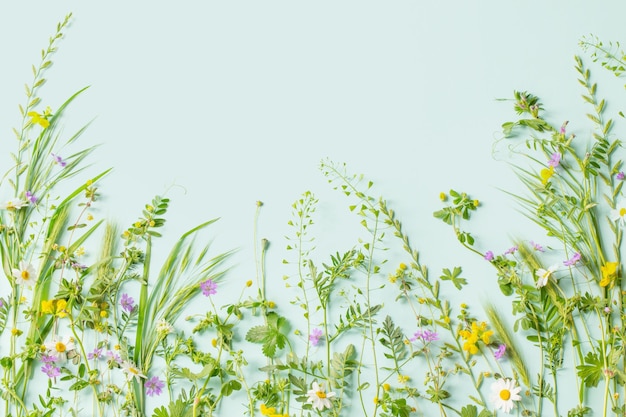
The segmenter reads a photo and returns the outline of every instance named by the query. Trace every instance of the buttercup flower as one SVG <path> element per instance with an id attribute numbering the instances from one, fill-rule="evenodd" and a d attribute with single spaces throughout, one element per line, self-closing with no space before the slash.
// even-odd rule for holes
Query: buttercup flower
<path id="1" fill-rule="evenodd" d="M 74 339 L 70 337 L 66 337 L 64 338 L 53 338 L 53 340 L 44 343 L 44 346 L 47 352 L 47 355 L 53 357 L 55 360 L 55 362 L 63 362 L 67 360 L 67 353 L 75 349 Z"/>
<path id="2" fill-rule="evenodd" d="M 307 392 L 308 400 L 307 398 L 307 403 L 312 403 L 313 408 L 321 411 L 327 408 L 331 408 L 332 404 L 330 398 L 334 397 L 337 394 L 334 392 L 330 392 L 326 393 L 323 388 L 323 384 L 319 384 L 316 382 L 312 382 L 312 389 Z"/>
<path id="3" fill-rule="evenodd" d="M 517 382 L 510 379 L 500 379 L 491 384 L 491 400 L 495 407 L 502 410 L 507 413 L 510 413 L 514 406 L 514 401 L 520 401 L 521 397 L 519 394 L 521 387 L 517 386 Z"/>
<path id="4" fill-rule="evenodd" d="M 475 354 L 479 352 L 478 343 L 480 340 L 486 345 L 490 343 L 490 339 L 493 334 L 493 330 L 487 330 L 487 323 L 485 322 L 478 323 L 474 321 L 471 325 L 470 329 L 464 329 L 459 331 L 459 335 L 466 341 L 463 346 L 463 350 L 467 351 L 471 355 Z"/>
<path id="5" fill-rule="evenodd" d="M 619 225 L 624 226 L 626 225 L 626 200 L 622 200 L 616 207 L 616 208 L 611 210 L 610 215 L 611 220 L 616 221 L 618 221 Z"/>
<path id="6" fill-rule="evenodd" d="M 33 266 L 25 261 L 21 261 L 19 264 L 19 268 L 12 269 L 12 273 L 17 285 L 23 285 L 31 287 L 36 284 L 36 272 Z"/>
<path id="7" fill-rule="evenodd" d="M 552 275 L 558 268 L 558 265 L 551 265 L 547 270 L 542 268 L 537 269 L 535 273 L 537 277 L 536 286 L 537 288 L 541 288 L 547 285 L 549 279 Z"/>
<path id="8" fill-rule="evenodd" d="M 161 394 L 163 389 L 165 385 L 163 381 L 162 381 L 156 376 L 153 377 L 148 379 L 144 384 L 144 386 L 146 390 L 146 395 L 151 396 L 157 395 L 155 396 L 157 396 Z"/>
<path id="9" fill-rule="evenodd" d="M 506 346 L 505 344 L 501 344 L 494 352 L 494 356 L 496 360 L 500 360 L 505 354 L 506 350 Z"/>
<path id="10" fill-rule="evenodd" d="M 321 330 L 317 328 L 313 328 L 309 336 L 309 340 L 312 346 L 317 346 L 323 334 Z"/>
<path id="11" fill-rule="evenodd" d="M 564 266 L 572 266 L 579 262 L 581 259 L 581 254 L 578 252 L 576 252 L 571 258 L 565 261 L 563 261 Z"/>
<path id="12" fill-rule="evenodd" d="M 607 262 L 605 265 L 601 266 L 601 270 L 602 278 L 598 285 L 604 287 L 609 286 L 610 283 L 612 287 L 614 278 L 617 276 L 618 268 L 617 270 L 619 264 L 616 262 Z"/>
<path id="13" fill-rule="evenodd" d="M 217 285 L 213 280 L 209 279 L 200 284 L 200 288 L 202 292 L 203 295 L 209 297 L 207 296 L 213 295 L 217 293 Z"/>
<path id="14" fill-rule="evenodd" d="M 140 381 L 140 377 L 146 379 L 147 377 L 142 373 L 140 369 L 135 366 L 132 362 L 128 361 L 123 361 L 121 364 L 122 370 L 126 373 L 128 380 L 132 380 L 133 378 L 138 382 Z"/>

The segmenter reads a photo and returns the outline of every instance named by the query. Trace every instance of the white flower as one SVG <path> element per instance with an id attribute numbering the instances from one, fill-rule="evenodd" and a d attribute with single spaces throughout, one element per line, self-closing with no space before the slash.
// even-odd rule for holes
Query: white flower
<path id="1" fill-rule="evenodd" d="M 146 379 L 147 377 L 143 373 L 142 374 L 140 369 L 135 366 L 132 362 L 128 361 L 123 361 L 121 364 L 122 369 L 127 375 L 128 380 L 133 380 L 131 379 L 135 378 L 137 382 L 140 382 L 140 378 L 142 378 Z"/>
<path id="2" fill-rule="evenodd" d="M 514 406 L 514 401 L 520 401 L 521 397 L 519 394 L 521 387 L 517 386 L 517 382 L 510 379 L 500 379 L 491 384 L 491 400 L 495 407 L 502 410 L 508 414 Z"/>
<path id="3" fill-rule="evenodd" d="M 555 271 L 559 268 L 558 264 L 550 266 L 546 271 L 546 269 L 540 268 L 536 270 L 535 274 L 537 277 L 536 287 L 539 288 L 546 286 L 549 280 L 549 279 Z"/>
<path id="4" fill-rule="evenodd" d="M 26 201 L 21 200 L 17 199 L 18 200 L 9 200 L 6 202 L 0 205 L 0 209 L 11 210 L 18 210 L 28 204 L 28 202 Z"/>
<path id="5" fill-rule="evenodd" d="M 313 408 L 321 411 L 325 408 L 331 408 L 332 406 L 330 399 L 336 395 L 334 392 L 330 392 L 326 393 L 323 388 L 323 384 L 319 384 L 316 382 L 312 382 L 312 389 L 307 392 L 308 400 L 307 398 L 307 403 L 313 403 Z"/>
<path id="6" fill-rule="evenodd" d="M 166 320 L 162 319 L 160 319 L 157 323 L 156 329 L 158 334 L 165 336 L 173 332 L 174 330 L 173 326 L 169 324 Z"/>
<path id="7" fill-rule="evenodd" d="M 611 210 L 610 216 L 611 220 L 616 221 L 618 221 L 621 226 L 626 226 L 626 200 L 621 200 L 619 204 L 617 205 L 615 209 Z"/>
<path id="8" fill-rule="evenodd" d="M 47 355 L 55 358 L 55 362 L 64 362 L 67 360 L 68 352 L 75 350 L 75 344 L 73 338 L 69 337 L 64 338 L 55 338 L 51 341 L 45 342 L 44 345 L 47 351 Z"/>
<path id="9" fill-rule="evenodd" d="M 12 269 L 12 273 L 15 279 L 17 285 L 21 285 L 34 286 L 36 283 L 36 271 L 32 265 L 24 261 L 20 261 L 19 268 Z"/>

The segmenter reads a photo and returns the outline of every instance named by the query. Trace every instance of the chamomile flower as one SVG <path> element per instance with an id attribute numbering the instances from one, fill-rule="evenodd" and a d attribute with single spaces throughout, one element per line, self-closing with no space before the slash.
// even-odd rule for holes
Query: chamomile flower
<path id="1" fill-rule="evenodd" d="M 502 410 L 507 413 L 510 413 L 514 406 L 514 401 L 520 401 L 521 397 L 519 394 L 521 387 L 517 386 L 517 382 L 510 379 L 503 379 L 505 378 L 496 380 L 491 386 L 491 400 L 495 407 Z"/>
<path id="2" fill-rule="evenodd" d="M 121 364 L 122 370 L 126 373 L 128 380 L 132 380 L 133 378 L 138 382 L 140 382 L 140 378 L 142 378 L 147 379 L 146 375 L 142 373 L 140 369 L 130 361 L 123 361 Z"/>
<path id="3" fill-rule="evenodd" d="M 619 204 L 618 205 L 617 204 L 615 209 L 611 210 L 610 215 L 611 220 L 616 221 L 618 221 L 619 225 L 624 226 L 626 226 L 626 200 L 621 200 Z"/>
<path id="4" fill-rule="evenodd" d="M 14 278 L 17 285 L 22 285 L 31 287 L 35 285 L 37 279 L 36 272 L 34 268 L 31 264 L 24 261 L 19 262 L 19 268 L 12 269 L 12 273 Z"/>
<path id="5" fill-rule="evenodd" d="M 546 269 L 540 268 L 536 270 L 535 274 L 537 277 L 536 287 L 541 288 L 547 285 L 549 279 L 557 269 L 558 269 L 559 265 L 553 265 Z"/>
<path id="6" fill-rule="evenodd" d="M 307 392 L 308 400 L 307 398 L 307 403 L 312 403 L 312 407 L 320 411 L 324 410 L 326 408 L 331 408 L 332 404 L 330 398 L 334 397 L 337 394 L 334 392 L 329 392 L 327 393 L 324 391 L 323 384 L 319 384 L 316 382 L 312 382 L 312 389 Z"/>
<path id="7" fill-rule="evenodd" d="M 52 340 L 44 343 L 47 355 L 55 359 L 55 362 L 64 362 L 67 360 L 67 356 L 69 352 L 75 350 L 75 344 L 73 338 L 69 337 L 65 337 L 63 338 L 55 338 Z"/>

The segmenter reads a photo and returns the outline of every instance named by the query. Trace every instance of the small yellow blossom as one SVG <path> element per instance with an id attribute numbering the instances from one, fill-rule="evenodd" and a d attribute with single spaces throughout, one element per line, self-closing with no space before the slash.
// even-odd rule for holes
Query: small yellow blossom
<path id="1" fill-rule="evenodd" d="M 211 340 L 211 344 L 214 348 L 217 347 L 217 339 L 214 338 Z"/>
<path id="2" fill-rule="evenodd" d="M 156 224 L 154 220 L 151 220 L 149 224 L 150 227 L 154 227 L 155 225 Z"/>
<path id="3" fill-rule="evenodd" d="M 49 127 L 50 123 L 47 119 L 44 111 L 44 115 L 37 113 L 39 112 L 33 111 L 31 111 L 27 113 L 27 116 L 31 117 L 31 124 L 39 124 L 42 128 L 46 129 L 45 128 Z"/>
<path id="4" fill-rule="evenodd" d="M 92 214 L 90 213 L 89 212 L 86 216 L 86 218 L 88 221 L 92 221 L 94 218 Z"/>
<path id="5" fill-rule="evenodd" d="M 390 274 L 389 277 L 389 281 L 390 283 L 394 283 L 396 282 L 398 278 L 397 275 L 394 275 Z"/>
<path id="6" fill-rule="evenodd" d="M 78 248 L 75 252 L 75 256 L 81 256 L 85 254 L 85 250 L 82 246 Z"/>
<path id="7" fill-rule="evenodd" d="M 54 300 L 42 300 L 41 305 L 41 313 L 46 314 L 54 314 Z"/>
<path id="8" fill-rule="evenodd" d="M 474 201 L 473 199 L 473 203 L 474 207 L 478 207 L 480 203 L 479 200 L 475 199 Z"/>
<path id="9" fill-rule="evenodd" d="M 402 384 L 403 384 L 409 381 L 410 379 L 411 378 L 407 375 L 400 375 L 402 374 L 398 375 L 398 382 Z"/>
<path id="10" fill-rule="evenodd" d="M 555 167 L 551 166 L 549 168 L 545 168 L 540 171 L 540 175 L 542 184 L 546 185 L 550 179 L 554 174 L 554 168 Z"/>
<path id="11" fill-rule="evenodd" d="M 470 329 L 464 329 L 459 331 L 459 334 L 465 342 L 463 346 L 463 350 L 467 351 L 471 355 L 475 354 L 479 352 L 478 343 L 480 341 L 487 345 L 491 342 L 491 337 L 494 332 L 487 329 L 487 322 L 481 322 L 480 324 L 476 322 L 472 322 Z"/>
<path id="12" fill-rule="evenodd" d="M 86 182 L 86 186 L 91 186 L 93 184 L 93 180 L 92 179 L 88 179 Z"/>
<path id="13" fill-rule="evenodd" d="M 443 192 L 440 192 L 439 197 L 441 201 L 445 202 L 447 199 L 447 194 Z"/>
<path id="14" fill-rule="evenodd" d="M 445 316 L 443 319 L 444 323 L 449 324 L 451 320 L 449 316 Z"/>
<path id="15" fill-rule="evenodd" d="M 378 404 L 376 405 L 380 404 L 379 398 L 377 396 L 373 398 L 373 400 L 374 404 Z"/>
<path id="16" fill-rule="evenodd" d="M 268 302 L 268 307 L 271 309 L 275 308 L 276 306 L 275 302 L 271 301 Z"/>
<path id="17" fill-rule="evenodd" d="M 468 304 L 462 303 L 460 305 L 461 309 L 467 309 L 468 306 L 466 305 Z"/>
<path id="18" fill-rule="evenodd" d="M 66 251 L 66 247 L 64 246 L 59 246 L 58 249 L 59 252 L 64 252 Z"/>
<path id="19" fill-rule="evenodd" d="M 418 301 L 420 304 L 424 304 L 426 301 L 426 299 L 422 297 L 420 297 L 419 299 L 418 297 Z"/>
<path id="20" fill-rule="evenodd" d="M 407 269 L 407 265 L 404 263 L 400 263 L 399 268 L 399 269 L 403 271 Z"/>
<path id="21" fill-rule="evenodd" d="M 246 287 L 251 287 L 253 283 L 253 281 L 252 280 L 248 280 L 246 283 Z"/>
<path id="22" fill-rule="evenodd" d="M 11 330 L 11 334 L 14 336 L 19 336 L 23 333 L 20 329 L 16 328 L 12 328 Z"/>
<path id="23" fill-rule="evenodd" d="M 390 384 L 386 383 L 384 384 L 383 385 L 383 390 L 385 391 L 389 391 L 391 387 L 390 388 Z"/>
<path id="24" fill-rule="evenodd" d="M 139 221 L 138 221 L 134 223 L 134 227 L 138 228 L 142 226 L 142 223 Z"/>
<path id="25" fill-rule="evenodd" d="M 104 310 L 101 310 L 99 314 L 101 318 L 105 318 L 108 317 L 108 312 Z"/>
<path id="26" fill-rule="evenodd" d="M 151 205 L 146 205 L 146 209 L 148 212 L 152 212 L 154 211 L 154 207 Z"/>
<path id="27" fill-rule="evenodd" d="M 600 286 L 604 287 L 608 286 L 612 287 L 614 282 L 614 278 L 616 278 L 618 270 L 618 262 L 609 262 L 601 267 L 602 278 L 599 284 Z"/>
<path id="28" fill-rule="evenodd" d="M 115 345 L 114 346 L 114 350 L 120 350 L 121 348 L 122 347 L 118 344 L 117 344 Z"/>

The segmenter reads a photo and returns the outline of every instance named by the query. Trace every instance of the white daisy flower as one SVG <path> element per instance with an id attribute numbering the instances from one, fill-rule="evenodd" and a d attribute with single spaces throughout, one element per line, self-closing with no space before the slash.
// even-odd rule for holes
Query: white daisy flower
<path id="1" fill-rule="evenodd" d="M 20 261 L 19 268 L 12 269 L 12 273 L 14 278 L 17 285 L 23 285 L 31 287 L 35 285 L 37 280 L 35 268 L 30 264 L 24 261 Z"/>
<path id="2" fill-rule="evenodd" d="M 29 202 L 17 199 L 15 200 L 9 200 L 4 203 L 0 205 L 0 209 L 11 210 L 18 210 L 27 205 L 28 203 Z"/>
<path id="3" fill-rule="evenodd" d="M 127 374 L 128 381 L 129 380 L 133 380 L 131 379 L 135 378 L 137 382 L 140 382 L 140 378 L 142 378 L 146 379 L 147 377 L 141 371 L 138 367 L 131 362 L 126 360 L 121 363 L 122 370 Z"/>
<path id="4" fill-rule="evenodd" d="M 156 328 L 157 332 L 161 335 L 167 335 L 174 332 L 174 330 L 173 326 L 163 319 L 160 319 L 157 323 Z"/>
<path id="5" fill-rule="evenodd" d="M 52 340 L 44 343 L 47 355 L 54 358 L 55 362 L 60 362 L 62 363 L 66 361 L 68 356 L 68 353 L 75 350 L 75 344 L 73 338 L 69 337 L 63 338 L 55 338 Z"/>
<path id="6" fill-rule="evenodd" d="M 507 413 L 510 413 L 514 406 L 514 401 L 520 401 L 521 397 L 519 394 L 521 387 L 517 386 L 517 381 L 502 378 L 495 381 L 491 386 L 491 400 L 495 407 L 502 410 Z"/>
<path id="7" fill-rule="evenodd" d="M 626 200 L 621 200 L 619 204 L 617 205 L 615 209 L 611 210 L 610 215 L 611 220 L 614 221 L 618 221 L 618 223 L 622 226 L 626 226 Z"/>
<path id="8" fill-rule="evenodd" d="M 312 382 L 312 389 L 307 392 L 308 400 L 307 398 L 307 403 L 312 403 L 313 408 L 321 411 L 327 408 L 331 408 L 332 404 L 330 398 L 334 397 L 337 393 L 331 392 L 326 393 L 323 388 L 323 384 L 319 384 L 316 382 Z"/>
<path id="9" fill-rule="evenodd" d="M 537 276 L 536 287 L 539 288 L 546 286 L 550 278 L 556 270 L 558 270 L 559 266 L 558 264 L 550 266 L 546 271 L 546 269 L 540 268 L 536 270 L 535 275 Z"/>

